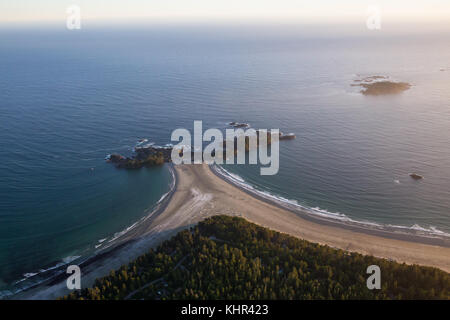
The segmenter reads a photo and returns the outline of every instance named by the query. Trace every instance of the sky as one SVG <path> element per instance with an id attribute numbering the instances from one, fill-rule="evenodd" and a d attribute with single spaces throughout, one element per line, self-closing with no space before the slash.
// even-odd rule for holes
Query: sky
<path id="1" fill-rule="evenodd" d="M 66 9 L 72 5 L 79 5 L 83 19 L 96 20 L 129 20 L 144 19 L 148 21 L 223 21 L 231 20 L 250 21 L 267 20 L 276 21 L 303 22 L 350 21 L 366 20 L 368 13 L 368 7 L 374 5 L 380 8 L 384 21 L 399 22 L 405 21 L 414 22 L 450 22 L 450 0 L 69 0 L 0 0 L 0 23 L 17 22 L 48 22 L 65 20 L 67 16 Z"/>

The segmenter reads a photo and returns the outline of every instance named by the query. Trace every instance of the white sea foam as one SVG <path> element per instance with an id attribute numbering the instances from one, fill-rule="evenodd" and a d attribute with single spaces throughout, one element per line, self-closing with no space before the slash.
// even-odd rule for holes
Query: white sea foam
<path id="1" fill-rule="evenodd" d="M 143 148 L 148 148 L 155 145 L 153 142 L 151 142 L 146 144 L 139 146 Z"/>
<path id="2" fill-rule="evenodd" d="M 393 228 L 403 230 L 410 230 L 418 232 L 427 235 L 432 235 L 445 237 L 449 237 L 450 239 L 450 234 L 440 230 L 434 226 L 429 226 L 428 228 L 424 227 L 421 226 L 417 224 L 413 224 L 412 226 L 405 226 L 388 224 L 387 226 Z"/>
<path id="3" fill-rule="evenodd" d="M 46 269 L 41 269 L 37 272 L 31 272 L 23 274 L 23 278 L 14 282 L 14 285 L 21 285 L 13 291 L 9 290 L 4 291 L 0 292 L 0 298 L 9 296 L 14 295 L 28 289 L 33 286 L 41 283 L 51 278 L 53 275 L 49 277 L 47 275 L 43 277 L 38 277 L 42 274 L 50 272 L 58 269 L 64 266 L 81 257 L 82 256 L 69 256 L 64 258 L 59 262 L 52 266 Z M 57 274 L 61 273 L 59 270 Z M 36 279 L 33 278 L 36 277 Z"/>
<path id="4" fill-rule="evenodd" d="M 170 193 L 170 191 L 166 193 L 158 200 L 157 204 L 161 203 Z"/>
<path id="5" fill-rule="evenodd" d="M 108 243 L 110 243 L 116 240 L 125 234 L 129 231 L 133 229 L 137 226 L 138 222 L 135 222 L 135 223 L 121 231 L 114 234 L 113 238 L 108 241 Z"/>
<path id="6" fill-rule="evenodd" d="M 81 257 L 82 256 L 69 256 L 67 257 L 66 257 L 62 259 L 65 264 L 67 264 Z"/>
<path id="7" fill-rule="evenodd" d="M 228 172 L 228 173 L 230 176 L 231 177 L 236 180 L 242 183 L 245 183 L 245 180 L 240 177 L 239 175 L 233 174 Z"/>
<path id="8" fill-rule="evenodd" d="M 26 278 L 29 278 L 34 276 L 38 274 L 39 273 L 26 273 L 22 275 Z"/>
<path id="9" fill-rule="evenodd" d="M 73 261 L 81 257 L 82 256 L 70 256 L 63 258 L 62 261 L 46 269 L 39 269 L 39 271 L 37 274 L 43 273 L 57 269 L 63 266 L 68 264 Z M 31 274 L 30 272 L 29 274 Z"/>
<path id="10" fill-rule="evenodd" d="M 46 269 L 41 269 L 40 268 L 39 273 L 44 273 L 49 271 L 54 270 L 61 267 L 62 266 L 66 264 L 67 263 L 61 262 L 60 262 L 55 265 Z"/>
<path id="11" fill-rule="evenodd" d="M 139 141 L 138 140 L 137 146 L 142 145 L 148 142 L 148 139 L 143 139 Z"/>

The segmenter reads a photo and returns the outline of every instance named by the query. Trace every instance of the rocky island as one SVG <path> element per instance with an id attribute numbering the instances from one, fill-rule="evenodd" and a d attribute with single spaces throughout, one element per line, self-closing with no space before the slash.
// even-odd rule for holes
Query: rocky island
<path id="1" fill-rule="evenodd" d="M 125 157 L 119 154 L 113 154 L 107 157 L 107 161 L 114 164 L 117 168 L 134 169 L 138 169 L 144 167 L 148 167 L 161 165 L 166 162 L 171 162 L 171 156 L 172 148 L 166 147 L 156 147 L 150 146 L 148 147 L 137 147 L 134 149 L 135 153 L 133 157 Z"/>
<path id="2" fill-rule="evenodd" d="M 411 84 L 404 82 L 398 82 L 390 80 L 385 76 L 372 76 L 361 79 L 354 80 L 355 83 L 351 86 L 359 86 L 363 88 L 360 92 L 364 95 L 376 96 L 381 95 L 389 95 L 398 94 L 410 89 L 411 88 Z"/>

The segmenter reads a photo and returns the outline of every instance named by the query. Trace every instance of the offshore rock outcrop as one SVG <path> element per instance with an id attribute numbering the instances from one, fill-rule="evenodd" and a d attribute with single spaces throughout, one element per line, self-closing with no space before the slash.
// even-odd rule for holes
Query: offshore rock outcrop
<path id="1" fill-rule="evenodd" d="M 147 167 L 158 166 L 171 161 L 171 156 L 172 148 L 162 147 L 155 147 L 152 146 L 148 147 L 135 147 L 135 153 L 133 157 L 125 157 L 119 154 L 114 154 L 110 155 L 107 161 L 114 164 L 117 168 L 134 169 L 138 169 L 143 167 Z"/>
<path id="2" fill-rule="evenodd" d="M 373 96 L 386 95 L 390 95 L 399 94 L 411 88 L 411 84 L 404 82 L 397 82 L 390 80 L 385 76 L 371 76 L 365 78 L 354 80 L 355 83 L 351 86 L 359 86 L 363 88 L 360 92 L 364 95 Z"/>
<path id="3" fill-rule="evenodd" d="M 413 179 L 415 180 L 419 180 L 423 179 L 423 176 L 420 175 L 415 173 L 411 173 L 409 176 Z"/>
<path id="4" fill-rule="evenodd" d="M 233 127 L 236 128 L 248 128 L 251 126 L 247 123 L 231 122 L 228 123 L 228 124 Z"/>
<path id="5" fill-rule="evenodd" d="M 279 139 L 280 141 L 285 140 L 294 140 L 296 137 L 294 133 L 283 134 L 281 131 L 280 134 Z"/>

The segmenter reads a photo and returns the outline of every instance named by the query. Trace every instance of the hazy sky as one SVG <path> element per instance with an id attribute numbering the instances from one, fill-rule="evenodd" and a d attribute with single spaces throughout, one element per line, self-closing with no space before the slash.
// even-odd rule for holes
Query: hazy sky
<path id="1" fill-rule="evenodd" d="M 74 4 L 80 6 L 83 19 L 122 20 L 145 19 L 149 21 L 172 21 L 233 20 L 257 20 L 290 21 L 355 21 L 367 18 L 367 10 L 370 5 L 376 5 L 381 8 L 384 20 L 393 21 L 424 21 L 441 22 L 450 21 L 450 0 L 325 0 L 72 0 L 0 0 L 0 22 L 18 22 L 51 21 L 66 20 L 66 7 Z"/>

